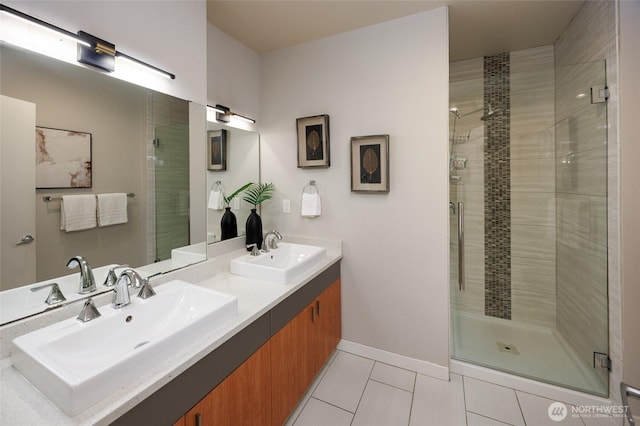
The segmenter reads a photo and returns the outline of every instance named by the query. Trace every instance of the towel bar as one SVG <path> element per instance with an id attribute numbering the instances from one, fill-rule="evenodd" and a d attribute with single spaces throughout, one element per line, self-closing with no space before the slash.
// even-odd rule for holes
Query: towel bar
<path id="1" fill-rule="evenodd" d="M 50 196 L 46 195 L 48 196 L 43 196 L 43 200 L 44 202 L 57 201 L 62 200 L 62 196 Z M 127 197 L 131 198 L 135 197 L 135 193 L 127 193 Z"/>

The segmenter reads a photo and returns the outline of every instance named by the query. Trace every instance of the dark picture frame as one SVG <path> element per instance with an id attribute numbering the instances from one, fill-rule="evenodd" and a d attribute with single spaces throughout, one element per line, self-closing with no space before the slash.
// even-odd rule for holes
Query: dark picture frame
<path id="1" fill-rule="evenodd" d="M 87 188 L 92 188 L 92 133 L 36 126 L 35 131 L 36 157 L 36 189 Z"/>
<path id="2" fill-rule="evenodd" d="M 300 118 L 296 120 L 298 142 L 297 147 L 298 168 L 318 168 L 330 166 L 330 144 L 329 121 L 329 117 L 327 114 Z"/>
<path id="3" fill-rule="evenodd" d="M 207 132 L 207 168 L 211 171 L 226 171 L 227 143 L 228 137 L 226 129 L 221 129 L 219 130 L 212 130 Z"/>
<path id="4" fill-rule="evenodd" d="M 386 193 L 390 192 L 389 165 L 389 135 L 373 135 L 367 136 L 351 137 L 351 192 Z"/>

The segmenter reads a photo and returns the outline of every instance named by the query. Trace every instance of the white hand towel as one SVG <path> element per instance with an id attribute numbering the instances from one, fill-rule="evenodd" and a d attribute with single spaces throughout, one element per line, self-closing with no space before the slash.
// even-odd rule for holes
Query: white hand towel
<path id="1" fill-rule="evenodd" d="M 96 196 L 92 194 L 90 195 L 68 195 L 62 196 L 61 209 L 61 230 L 68 232 L 90 229 L 96 227 Z"/>
<path id="2" fill-rule="evenodd" d="M 127 210 L 127 206 L 128 202 L 126 193 L 106 193 L 106 194 L 97 194 L 98 213 L 97 218 L 98 222 L 98 226 L 102 227 L 120 224 L 127 223 L 128 219 Z"/>
<path id="3" fill-rule="evenodd" d="M 223 208 L 223 196 L 221 191 L 219 191 L 211 190 L 208 202 L 208 208 L 214 210 L 222 210 Z"/>
<path id="4" fill-rule="evenodd" d="M 321 201 L 319 193 L 303 193 L 302 199 L 301 214 L 302 216 L 315 217 L 321 215 Z"/>

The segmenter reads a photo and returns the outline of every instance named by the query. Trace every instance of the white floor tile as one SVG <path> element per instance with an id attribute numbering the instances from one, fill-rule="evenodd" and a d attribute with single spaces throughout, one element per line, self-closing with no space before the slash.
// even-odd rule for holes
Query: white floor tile
<path id="1" fill-rule="evenodd" d="M 514 390 L 478 380 L 466 377 L 464 377 L 464 390 L 467 410 L 475 413 L 510 424 L 518 426 L 524 425 L 524 421 L 521 412 Z"/>
<path id="2" fill-rule="evenodd" d="M 417 374 L 410 421 L 410 426 L 437 425 L 465 425 L 465 399 L 462 376 L 451 373 L 449 382 L 419 374 Z"/>
<path id="3" fill-rule="evenodd" d="M 574 417 L 571 412 L 571 405 L 565 404 L 563 409 L 566 410 L 566 417 L 560 421 L 552 419 L 549 414 L 549 407 L 556 401 L 527 393 L 516 391 L 516 393 L 526 424 L 540 426 L 555 426 L 559 424 L 571 426 L 582 426 L 584 425 L 579 416 Z"/>
<path id="4" fill-rule="evenodd" d="M 470 412 L 467 412 L 467 426 L 502 426 L 509 425 L 508 423 L 504 423 L 499 421 Z"/>
<path id="5" fill-rule="evenodd" d="M 319 384 L 313 393 L 313 397 L 346 410 L 355 413 L 373 367 L 375 361 L 344 352 L 339 352 L 329 367 L 323 379 Z"/>
<path id="6" fill-rule="evenodd" d="M 373 380 L 405 390 L 411 392 L 413 392 L 416 377 L 416 373 L 390 365 L 378 362 L 376 362 L 370 377 Z"/>
<path id="7" fill-rule="evenodd" d="M 395 426 L 408 425 L 410 416 L 412 397 L 412 393 L 370 379 L 367 384 L 353 421 L 353 426 L 386 426 L 393 425 Z"/>
<path id="8" fill-rule="evenodd" d="M 339 408 L 313 398 L 310 398 L 300 415 L 293 425 L 298 426 L 349 426 L 353 419 L 353 414 Z"/>

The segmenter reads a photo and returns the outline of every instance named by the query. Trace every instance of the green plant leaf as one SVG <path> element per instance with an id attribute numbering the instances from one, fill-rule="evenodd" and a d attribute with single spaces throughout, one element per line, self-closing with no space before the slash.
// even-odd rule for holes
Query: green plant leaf
<path id="1" fill-rule="evenodd" d="M 245 190 L 252 185 L 254 184 L 250 182 L 246 184 L 239 188 L 229 196 L 224 196 L 225 203 L 228 205 L 231 201 L 234 198 L 240 193 Z"/>
<path id="2" fill-rule="evenodd" d="M 256 184 L 254 183 L 245 191 L 245 195 L 242 200 L 254 205 L 257 208 L 258 205 L 267 200 L 272 198 L 275 187 L 273 183 L 260 183 Z"/>

